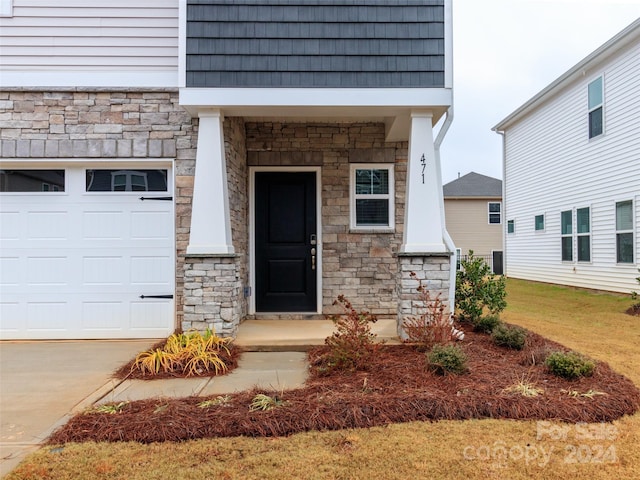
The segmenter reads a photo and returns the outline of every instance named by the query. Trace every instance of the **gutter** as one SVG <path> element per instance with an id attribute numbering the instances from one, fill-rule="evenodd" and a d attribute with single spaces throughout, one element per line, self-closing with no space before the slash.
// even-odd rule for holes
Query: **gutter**
<path id="1" fill-rule="evenodd" d="M 453 253 L 450 257 L 449 297 L 448 298 L 450 311 L 452 315 L 454 314 L 455 304 L 456 268 L 457 264 L 456 247 L 446 228 L 444 205 L 444 196 L 440 195 L 440 204 L 443 240 L 446 247 Z M 434 150 L 436 161 L 438 187 L 441 194 L 443 191 L 440 155 L 440 147 L 446 134 L 450 127 L 454 117 L 453 105 L 447 109 L 445 120 L 434 141 Z"/>

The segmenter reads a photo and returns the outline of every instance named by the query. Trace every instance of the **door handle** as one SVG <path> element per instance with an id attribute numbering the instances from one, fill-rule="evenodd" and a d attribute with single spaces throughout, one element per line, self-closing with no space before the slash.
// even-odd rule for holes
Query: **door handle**
<path id="1" fill-rule="evenodd" d="M 311 262 L 312 270 L 315 270 L 316 268 L 316 248 L 311 248 Z"/>

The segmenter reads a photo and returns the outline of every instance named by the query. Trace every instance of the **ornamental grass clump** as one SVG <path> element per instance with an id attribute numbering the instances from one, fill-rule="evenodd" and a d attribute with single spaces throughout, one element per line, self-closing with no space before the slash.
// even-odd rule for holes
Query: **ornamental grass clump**
<path id="1" fill-rule="evenodd" d="M 545 361 L 545 365 L 551 374 L 570 380 L 592 375 L 596 366 L 594 361 L 574 351 L 566 352 L 557 351 L 548 355 Z"/>
<path id="2" fill-rule="evenodd" d="M 137 370 L 144 375 L 155 376 L 161 374 L 183 374 L 187 376 L 200 375 L 212 372 L 216 375 L 227 372 L 227 365 L 220 354 L 230 355 L 230 345 L 233 339 L 219 337 L 212 331 L 208 329 L 204 334 L 196 331 L 185 333 L 172 334 L 161 348 L 150 349 L 137 355 L 131 367 L 132 372 Z"/>
<path id="3" fill-rule="evenodd" d="M 465 354 L 460 347 L 453 345 L 443 345 L 435 344 L 427 355 L 427 362 L 430 369 L 440 375 L 454 374 L 459 375 L 467 372 L 467 359 Z"/>

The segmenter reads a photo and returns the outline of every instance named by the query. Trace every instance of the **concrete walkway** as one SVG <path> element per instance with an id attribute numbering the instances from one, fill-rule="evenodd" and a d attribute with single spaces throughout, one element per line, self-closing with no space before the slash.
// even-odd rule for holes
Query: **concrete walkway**
<path id="1" fill-rule="evenodd" d="M 140 352 L 149 348 L 158 339 L 122 341 L 68 341 L 0 342 L 0 476 L 4 476 L 22 460 L 24 456 L 37 448 L 57 428 L 65 423 L 71 416 L 97 404 L 163 397 L 212 396 L 258 388 L 275 391 L 298 388 L 304 385 L 308 371 L 305 352 L 311 347 L 324 344 L 324 339 L 334 331 L 333 322 L 326 320 L 249 320 L 242 323 L 235 342 L 245 350 L 239 362 L 239 367 L 229 374 L 221 377 L 154 380 L 117 380 L 112 377 L 113 372 Z M 382 320 L 372 325 L 372 332 L 388 343 L 397 343 L 395 320 Z"/>
<path id="2" fill-rule="evenodd" d="M 158 340 L 132 341 L 66 341 L 0 342 L 0 476 L 4 476 L 28 453 L 34 450 L 50 435 L 53 430 L 64 423 L 74 412 L 83 410 L 114 387 L 118 381 L 112 378 L 113 372 L 139 352 L 148 348 Z"/>

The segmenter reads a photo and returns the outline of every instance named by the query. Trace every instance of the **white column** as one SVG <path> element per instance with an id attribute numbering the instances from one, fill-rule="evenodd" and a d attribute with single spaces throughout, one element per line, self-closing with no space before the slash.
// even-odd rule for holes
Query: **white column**
<path id="1" fill-rule="evenodd" d="M 190 238 L 186 253 L 199 255 L 208 254 L 233 254 L 234 250 L 232 242 L 224 145 L 223 126 L 223 114 L 218 110 L 199 111 L 199 125 L 191 219 Z"/>
<path id="2" fill-rule="evenodd" d="M 432 112 L 411 112 L 411 130 L 409 142 L 409 154 L 407 172 L 407 186 L 403 244 L 401 248 L 401 253 L 442 253 L 447 251 L 443 238 L 442 227 L 444 223 L 442 216 L 442 194 L 441 181 L 438 177 L 440 171 L 434 149 L 432 117 Z"/>

